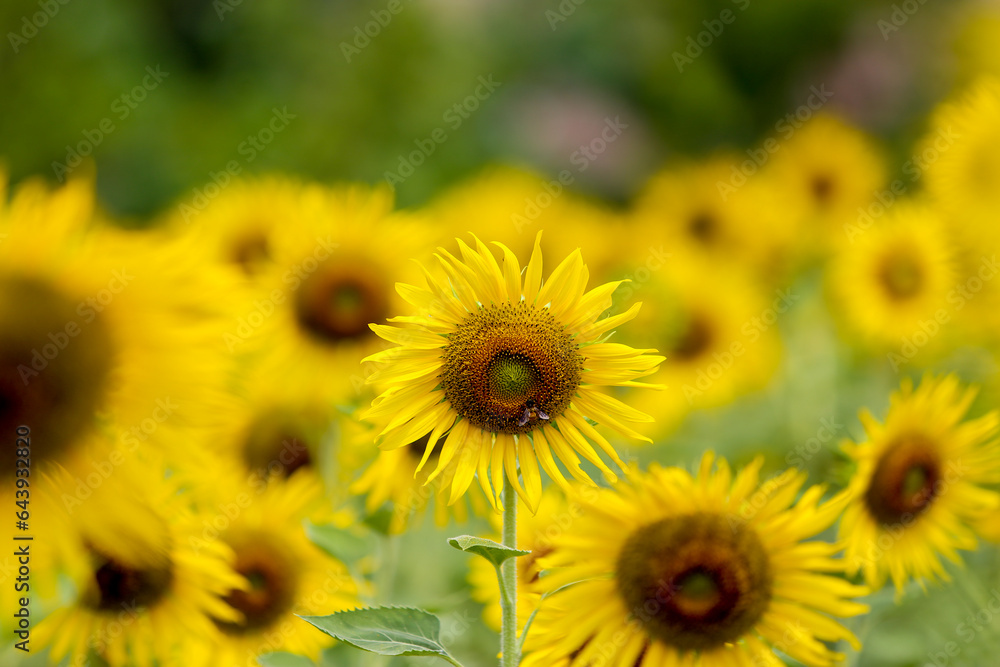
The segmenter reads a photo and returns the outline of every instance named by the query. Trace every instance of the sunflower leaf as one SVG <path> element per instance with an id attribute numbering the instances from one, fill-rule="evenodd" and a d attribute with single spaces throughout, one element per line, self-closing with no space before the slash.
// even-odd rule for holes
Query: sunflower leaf
<path id="1" fill-rule="evenodd" d="M 404 607 L 375 607 L 338 612 L 328 616 L 299 616 L 333 638 L 358 648 L 381 655 L 396 656 L 438 656 L 455 665 L 459 664 L 448 653 L 440 641 L 440 618 L 420 609 Z"/>
<path id="2" fill-rule="evenodd" d="M 311 660 L 303 656 L 285 652 L 275 652 L 261 655 L 257 658 L 259 664 L 263 667 L 315 667 L 315 663 Z"/>
<path id="3" fill-rule="evenodd" d="M 495 567 L 499 567 L 503 562 L 510 558 L 528 555 L 531 551 L 520 550 L 500 544 L 491 540 L 467 535 L 448 538 L 448 543 L 454 548 L 466 552 L 476 554 L 485 558 L 492 563 Z"/>
<path id="4" fill-rule="evenodd" d="M 371 541 L 352 532 L 329 525 L 316 525 L 306 521 L 306 533 L 310 540 L 318 547 L 330 555 L 346 564 L 356 563 L 373 551 Z"/>

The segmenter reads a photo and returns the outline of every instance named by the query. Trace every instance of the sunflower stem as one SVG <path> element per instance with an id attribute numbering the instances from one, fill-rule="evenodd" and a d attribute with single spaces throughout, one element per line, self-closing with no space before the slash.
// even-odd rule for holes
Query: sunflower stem
<path id="1" fill-rule="evenodd" d="M 501 634 L 501 667 L 516 667 L 520 661 L 520 649 L 517 638 L 517 571 L 516 558 L 508 558 L 501 566 L 500 586 L 503 594 L 501 598 L 502 613 Z M 503 513 L 503 545 L 517 549 L 517 497 L 510 481 L 505 473 L 502 495 Z"/>

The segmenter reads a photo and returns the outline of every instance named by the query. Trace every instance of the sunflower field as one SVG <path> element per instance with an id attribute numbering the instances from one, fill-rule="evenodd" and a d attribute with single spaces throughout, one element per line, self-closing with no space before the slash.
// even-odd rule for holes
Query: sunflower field
<path id="1" fill-rule="evenodd" d="M 986 0 L 691 0 L 507 0 L 303 0 L 9 0 L 0 7 L 0 624 L 2 667 L 394 667 L 446 664 L 462 667 L 988 667 L 1000 661 L 1000 3 Z"/>

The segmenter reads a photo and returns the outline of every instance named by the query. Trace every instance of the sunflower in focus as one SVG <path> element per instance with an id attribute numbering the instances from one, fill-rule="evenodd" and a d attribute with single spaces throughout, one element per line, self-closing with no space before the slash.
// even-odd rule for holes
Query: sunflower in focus
<path id="1" fill-rule="evenodd" d="M 32 457 L 35 465 L 61 461 L 102 425 L 112 424 L 121 445 L 129 450 L 152 450 L 181 463 L 190 459 L 186 434 L 213 421 L 213 407 L 222 395 L 230 361 L 220 353 L 223 328 L 222 303 L 230 282 L 210 267 L 197 267 L 177 243 L 153 243 L 150 234 L 120 231 L 103 222 L 94 211 L 94 185 L 90 179 L 78 179 L 51 191 L 38 180 L 24 183 L 9 202 L 0 201 L 0 329 L 0 430 L 11 434 L 19 425 L 29 425 L 33 435 Z M 13 448 L 7 448 L 0 470 L 7 474 L 13 469 Z"/>
<path id="2" fill-rule="evenodd" d="M 838 249 L 829 268 L 829 286 L 846 326 L 862 339 L 877 346 L 897 346 L 938 319 L 942 309 L 951 310 L 949 295 L 957 281 L 953 248 L 935 211 L 922 203 L 899 201 L 888 213 L 884 223 L 858 233 L 851 243 Z"/>
<path id="3" fill-rule="evenodd" d="M 568 502 L 566 496 L 558 486 L 550 485 L 544 490 L 537 514 L 522 515 L 519 519 L 517 529 L 517 548 L 531 553 L 516 559 L 517 573 L 517 614 L 519 635 L 533 611 L 537 608 L 540 601 L 539 580 L 542 570 L 539 560 L 552 553 L 554 540 L 565 531 L 568 526 L 580 516 L 582 510 L 579 504 Z M 484 605 L 483 618 L 488 626 L 499 633 L 501 626 L 501 595 L 494 566 L 484 558 L 471 559 L 468 580 L 472 588 L 471 595 L 473 599 Z M 492 522 L 495 533 L 492 537 L 499 541 L 502 525 L 494 513 Z"/>
<path id="4" fill-rule="evenodd" d="M 835 116 L 822 113 L 815 116 L 796 129 L 787 124 L 786 138 L 768 164 L 771 175 L 784 185 L 785 206 L 800 216 L 806 236 L 821 248 L 840 245 L 844 242 L 843 224 L 856 220 L 859 208 L 867 207 L 876 193 L 886 188 L 887 172 L 883 155 L 870 137 Z"/>
<path id="5" fill-rule="evenodd" d="M 304 520 L 325 514 L 322 487 L 313 476 L 296 475 L 286 480 L 273 482 L 232 520 L 219 538 L 235 553 L 234 570 L 246 580 L 244 585 L 231 587 L 224 599 L 230 613 L 217 616 L 216 625 L 221 632 L 214 648 L 215 665 L 256 665 L 256 656 L 267 652 L 286 651 L 308 656 L 316 660 L 325 644 L 324 637 L 295 615 L 324 615 L 358 606 L 358 586 L 343 563 L 326 555 L 308 539 L 303 524 Z M 237 498 L 238 489 L 231 489 L 232 496 Z"/>
<path id="6" fill-rule="evenodd" d="M 442 528 L 450 522 L 465 523 L 471 514 L 478 516 L 485 516 L 490 508 L 486 499 L 474 490 L 467 493 L 464 501 L 448 505 L 450 489 L 459 462 L 455 459 L 434 481 L 427 482 L 431 474 L 436 468 L 443 443 L 440 439 L 434 448 L 427 450 L 428 433 L 418 440 L 403 447 L 378 452 L 377 456 L 350 487 L 351 494 L 365 495 L 365 510 L 371 516 L 388 503 L 392 507 L 388 529 L 391 534 L 403 533 L 413 520 L 419 519 L 432 504 L 435 524 Z M 354 451 L 371 450 L 371 444 L 379 428 L 353 419 L 343 419 L 343 437 L 351 439 Z"/>
<path id="7" fill-rule="evenodd" d="M 844 658 L 824 643 L 846 641 L 857 650 L 861 646 L 852 633 L 835 620 L 865 613 L 868 607 L 852 600 L 868 591 L 832 574 L 843 570 L 836 544 L 807 540 L 832 525 L 848 500 L 844 493 L 821 505 L 824 488 L 815 485 L 799 495 L 807 474 L 790 470 L 759 485 L 760 457 L 733 477 L 727 464 L 709 452 L 703 456 L 697 477 L 681 469 L 655 466 L 616 489 L 587 490 L 576 497 L 583 507 L 583 516 L 554 541 L 554 551 L 541 562 L 547 572 L 540 578 L 540 589 L 547 593 L 525 643 L 525 667 L 560 665 L 577 667 L 599 664 L 621 667 L 780 665 L 775 649 L 809 666 L 831 666 Z"/>
<path id="8" fill-rule="evenodd" d="M 228 590 L 245 588 L 245 581 L 232 569 L 233 552 L 221 542 L 206 535 L 203 517 L 191 512 L 180 489 L 152 467 L 126 462 L 84 498 L 66 495 L 92 468 L 54 470 L 47 487 L 52 495 L 51 505 L 62 509 L 57 551 L 65 556 L 64 568 L 75 588 L 71 602 L 54 610 L 36 628 L 33 640 L 48 648 L 55 663 L 69 657 L 72 664 L 87 664 L 93 654 L 112 667 L 167 665 L 213 665 L 208 647 L 216 634 L 214 617 L 236 622 L 240 616 L 222 601 Z"/>
<path id="9" fill-rule="evenodd" d="M 899 596 L 910 577 L 924 586 L 926 581 L 949 580 L 940 557 L 960 564 L 959 550 L 975 550 L 977 543 L 975 524 L 1000 506 L 1000 494 L 983 486 L 1000 480 L 1000 453 L 996 439 L 1000 418 L 995 411 L 973 420 L 963 420 L 977 391 L 960 387 L 957 376 L 934 378 L 927 376 L 916 390 L 908 378 L 891 397 L 886 423 L 880 424 L 866 410 L 860 414 L 867 438 L 862 444 L 845 444 L 845 451 L 858 466 L 847 489 L 852 499 L 839 524 L 840 537 L 845 543 L 845 560 L 850 573 L 861 571 L 873 590 L 880 588 L 890 576 Z"/>
<path id="10" fill-rule="evenodd" d="M 589 274 L 578 249 L 564 259 L 543 283 L 540 232 L 523 276 L 515 255 L 501 243 L 502 265 L 478 238 L 473 249 L 460 240 L 461 260 L 442 248 L 433 270 L 424 270 L 426 286 L 398 285 L 399 292 L 417 311 L 416 315 L 394 318 L 401 326 L 371 325 L 379 336 L 399 345 L 367 358 L 381 366 L 368 380 L 386 387 L 363 417 L 374 422 L 387 421 L 375 441 L 385 450 L 407 446 L 429 434 L 424 453 L 432 452 L 441 438 L 445 437 L 431 481 L 457 460 L 448 503 L 457 502 L 476 476 L 495 509 L 505 475 L 532 511 L 536 511 L 541 495 L 539 464 L 556 483 L 568 484 L 555 462 L 558 457 L 580 481 L 591 481 L 579 466 L 579 453 L 611 479 L 617 478 L 591 445 L 592 441 L 621 468 L 624 464 L 612 446 L 592 425 L 591 420 L 632 438 L 645 438 L 622 422 L 647 422 L 650 417 L 601 392 L 601 387 L 642 385 L 637 380 L 655 371 L 662 358 L 624 345 L 607 342 L 608 332 L 637 316 L 639 303 L 618 316 L 601 319 L 620 280 L 584 292 Z"/>

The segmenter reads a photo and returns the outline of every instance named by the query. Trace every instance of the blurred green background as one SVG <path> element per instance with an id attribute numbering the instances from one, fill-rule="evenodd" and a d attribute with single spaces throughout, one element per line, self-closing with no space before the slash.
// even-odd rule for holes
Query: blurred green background
<path id="1" fill-rule="evenodd" d="M 245 172 L 280 170 L 326 180 L 379 181 L 438 127 L 448 138 L 397 188 L 400 205 L 415 205 L 485 164 L 502 160 L 554 173 L 566 167 L 574 150 L 597 135 L 605 117 L 621 117 L 631 130 L 584 174 L 578 186 L 615 201 L 629 196 L 652 170 L 677 153 L 701 154 L 718 146 L 751 146 L 820 84 L 835 92 L 831 105 L 900 148 L 910 144 L 928 107 L 948 87 L 950 40 L 963 3 L 927 3 L 900 30 L 885 34 L 878 24 L 892 16 L 893 3 L 877 0 L 709 0 L 658 2 L 650 0 L 397 0 L 356 1 L 203 0 L 6 0 L 0 7 L 4 39 L 0 54 L 0 151 L 15 181 L 37 173 L 54 181 L 71 150 L 92 142 L 101 199 L 114 214 L 140 218 L 190 194 L 235 159 Z M 501 84 L 465 119 L 446 113 L 476 91 L 480 75 Z M 276 108 L 295 116 L 261 151 L 243 143 L 268 125 Z M 679 63 L 676 54 L 697 54 L 688 38 L 710 43 L 691 63 Z M 159 83 L 147 77 L 147 67 L 166 73 Z M 735 20 L 720 24 L 725 11 Z"/>

